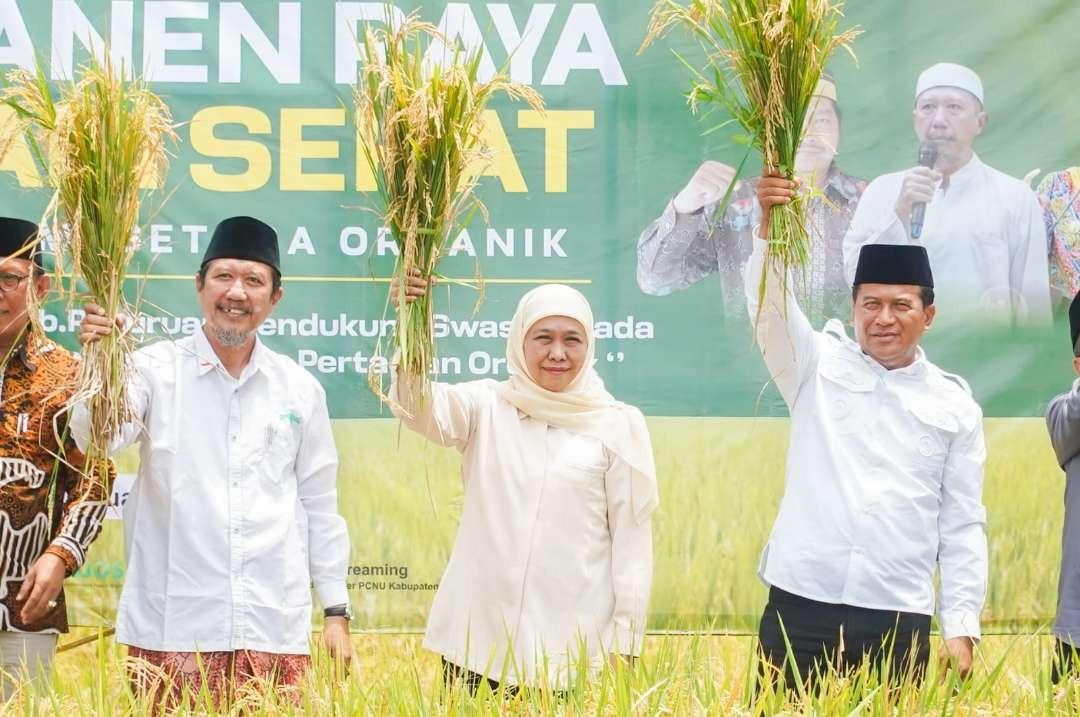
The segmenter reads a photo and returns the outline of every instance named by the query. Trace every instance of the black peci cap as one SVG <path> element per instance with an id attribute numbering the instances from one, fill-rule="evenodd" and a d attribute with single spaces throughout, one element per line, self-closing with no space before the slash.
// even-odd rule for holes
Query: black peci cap
<path id="1" fill-rule="evenodd" d="M 928 256 L 925 247 L 918 245 L 866 244 L 861 247 L 853 285 L 872 283 L 881 284 L 912 285 L 933 288 L 934 284 Z"/>
<path id="2" fill-rule="evenodd" d="M 16 218 L 0 217 L 0 256 L 7 257 L 16 256 L 33 261 L 38 267 L 42 267 L 42 260 L 38 237 L 39 228 L 36 223 Z"/>
<path id="3" fill-rule="evenodd" d="M 204 267 L 213 259 L 228 258 L 256 261 L 269 265 L 280 276 L 280 257 L 277 234 L 273 228 L 258 219 L 246 216 L 236 216 L 224 220 L 216 226 L 200 266 Z"/>

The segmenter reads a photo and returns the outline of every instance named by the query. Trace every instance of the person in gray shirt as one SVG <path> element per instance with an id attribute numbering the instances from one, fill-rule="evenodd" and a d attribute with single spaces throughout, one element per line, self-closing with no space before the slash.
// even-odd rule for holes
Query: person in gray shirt
<path id="1" fill-rule="evenodd" d="M 711 160 L 704 162 L 681 191 L 667 205 L 663 213 L 644 230 L 638 240 L 637 282 L 644 293 L 660 296 L 683 290 L 713 274 L 719 274 L 725 319 L 746 321 L 742 271 L 750 256 L 760 212 L 755 196 L 758 177 L 738 182 L 732 190 L 723 216 L 715 216 L 719 205 L 735 180 L 736 168 Z M 809 264 L 796 270 L 794 285 L 799 304 L 817 329 L 828 319 L 850 313 L 851 286 L 843 274 L 843 241 L 860 196 L 867 183 L 840 170 L 836 165 L 841 129 L 841 114 L 834 81 L 827 75 L 822 77 L 814 94 L 818 99 L 807 118 L 806 133 L 796 156 L 796 171 L 806 186 L 812 186 L 815 191 L 806 204 L 812 243 Z"/>
<path id="2" fill-rule="evenodd" d="M 1062 537 L 1062 553 L 1058 591 L 1058 603 L 1053 632 L 1057 639 L 1051 677 L 1055 684 L 1074 670 L 1077 663 L 1076 653 L 1080 645 L 1080 377 L 1070 391 L 1054 398 L 1048 405 L 1046 419 L 1052 445 L 1059 465 L 1066 471 L 1064 523 Z M 1069 310 L 1070 329 L 1074 370 L 1080 376 L 1080 293 L 1072 300 Z"/>

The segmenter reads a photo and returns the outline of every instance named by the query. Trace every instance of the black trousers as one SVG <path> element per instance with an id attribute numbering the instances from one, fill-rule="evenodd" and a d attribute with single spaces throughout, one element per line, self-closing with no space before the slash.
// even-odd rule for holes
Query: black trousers
<path id="1" fill-rule="evenodd" d="M 1075 676 L 1078 662 L 1077 652 L 1079 648 L 1056 638 L 1052 660 L 1051 677 L 1052 683 L 1056 685 L 1064 679 Z"/>
<path id="2" fill-rule="evenodd" d="M 471 695 L 475 695 L 480 686 L 482 681 L 486 682 L 493 693 L 499 689 L 500 683 L 496 680 L 486 678 L 482 675 L 447 661 L 445 657 L 441 657 L 441 661 L 443 680 L 448 686 L 460 681 Z M 519 688 L 514 685 L 506 685 L 505 692 L 508 697 L 516 696 Z"/>
<path id="3" fill-rule="evenodd" d="M 910 670 L 915 679 L 921 679 L 930 655 L 929 637 L 931 616 L 819 602 L 772 587 L 759 627 L 759 639 L 762 661 L 762 678 L 771 681 L 782 675 L 787 689 L 793 689 L 799 680 L 813 688 L 821 675 L 831 669 L 842 671 L 857 669 L 864 659 L 869 659 L 872 669 L 881 670 L 887 663 L 890 679 L 899 680 Z"/>

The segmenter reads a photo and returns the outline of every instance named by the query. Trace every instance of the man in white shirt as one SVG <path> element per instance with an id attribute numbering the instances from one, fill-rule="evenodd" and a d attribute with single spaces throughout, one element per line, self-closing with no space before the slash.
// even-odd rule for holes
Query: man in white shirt
<path id="1" fill-rule="evenodd" d="M 206 324 L 190 338 L 156 343 L 137 351 L 129 388 L 134 418 L 116 440 L 115 450 L 135 442 L 140 446 L 140 470 L 124 509 L 127 571 L 116 622 L 116 641 L 130 646 L 129 654 L 164 670 L 174 681 L 169 688 L 176 698 L 184 681 L 197 693 L 203 678 L 193 653 L 200 653 L 208 690 L 222 701 L 237 681 L 273 675 L 279 684 L 297 684 L 310 662 L 311 584 L 326 610 L 324 641 L 334 658 L 351 657 L 345 580 L 349 549 L 347 526 L 337 510 L 336 482 L 338 462 L 323 388 L 290 359 L 263 346 L 255 332 L 282 297 L 277 235 L 271 227 L 249 216 L 223 220 L 215 230 L 194 283 Z M 84 345 L 108 333 L 116 321 L 91 304 L 78 336 Z M 91 429 L 86 408 L 75 407 L 72 430 L 81 449 Z"/>
<path id="2" fill-rule="evenodd" d="M 919 150 L 927 165 L 889 174 L 874 179 L 863 194 L 843 243 L 846 277 L 852 279 L 861 246 L 868 243 L 917 244 L 927 247 L 932 268 L 941 286 L 937 301 L 952 322 L 977 314 L 984 325 L 988 319 L 1015 324 L 1048 323 L 1051 319 L 1046 233 L 1038 200 L 1026 183 L 983 164 L 972 146 L 987 124 L 982 81 L 970 68 L 950 63 L 938 63 L 922 73 L 917 82 L 913 120 L 915 133 L 926 151 Z"/>
<path id="3" fill-rule="evenodd" d="M 980 410 L 964 381 L 930 364 L 918 342 L 935 318 L 934 281 L 923 246 L 869 245 L 862 249 L 853 279 L 853 319 L 856 341 L 849 339 L 840 320 L 830 320 L 821 332 L 814 331 L 776 269 L 769 270 L 760 312 L 758 299 L 766 242 L 758 238 L 746 273 L 746 297 L 766 364 L 791 412 L 791 429 L 783 497 L 758 573 L 771 590 L 759 631 L 764 662 L 786 673 L 787 685 L 809 678 L 826 664 L 848 668 L 868 657 L 876 668 L 892 652 L 890 668 L 895 677 L 910 669 L 918 677 L 929 657 L 928 631 L 935 604 L 935 571 L 940 568 L 939 620 L 944 639 L 942 657 L 955 663 L 962 676 L 970 670 L 987 580 L 986 514 L 981 501 L 985 456 Z M 764 214 L 759 236 L 767 237 L 770 208 L 790 201 L 796 184 L 777 175 L 762 178 L 757 195 Z"/>

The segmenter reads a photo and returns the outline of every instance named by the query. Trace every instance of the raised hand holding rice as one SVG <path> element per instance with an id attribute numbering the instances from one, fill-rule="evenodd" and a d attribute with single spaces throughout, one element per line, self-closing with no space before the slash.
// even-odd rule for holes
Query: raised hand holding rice
<path id="1" fill-rule="evenodd" d="M 135 250 L 143 186 L 167 175 L 169 147 L 176 140 L 169 108 L 142 80 L 129 81 L 108 61 L 93 60 L 81 70 L 79 80 L 63 85 L 55 100 L 40 67 L 36 75 L 19 68 L 8 74 L 8 85 L 0 96 L 14 111 L 55 192 L 45 215 L 57 250 L 56 285 L 64 289 L 69 303 L 77 300 L 79 283 L 85 284 L 86 294 L 110 316 L 133 312 L 123 290 L 128 267 Z M 105 475 L 109 444 L 130 415 L 126 385 L 134 346 L 130 336 L 117 330 L 86 346 L 74 402 L 86 402 L 92 416 L 93 436 L 87 450 L 87 464 Z"/>
<path id="2" fill-rule="evenodd" d="M 806 116 L 811 112 L 815 90 L 831 54 L 841 47 L 851 53 L 851 44 L 860 31 L 854 29 L 840 30 L 843 0 L 691 0 L 685 5 L 675 0 L 660 0 L 654 7 L 643 49 L 675 27 L 683 27 L 700 42 L 706 54 L 704 70 L 679 57 L 691 71 L 693 84 L 688 99 L 695 114 L 702 105 L 717 107 L 727 112 L 747 133 L 750 144 L 761 152 L 763 163 L 788 179 L 795 178 L 795 155 L 804 134 Z M 807 264 L 810 239 L 803 208 L 803 195 L 775 210 L 768 228 L 768 247 L 763 271 L 778 269 L 786 284 L 789 268 Z M 726 197 L 717 210 L 722 213 L 726 206 Z M 759 291 L 764 292 L 765 277 L 763 273 Z"/>
<path id="3" fill-rule="evenodd" d="M 362 147 L 378 188 L 383 218 L 400 251 L 395 274 L 399 278 L 395 340 L 403 369 L 411 375 L 426 376 L 435 354 L 431 330 L 432 307 L 430 294 L 406 303 L 404 278 L 417 268 L 425 279 L 435 276 L 445 238 L 455 227 L 466 224 L 476 210 L 486 215 L 485 207 L 473 193 L 480 171 L 491 158 L 482 138 L 487 102 L 499 92 L 539 109 L 543 103 L 537 91 L 499 74 L 485 81 L 480 78 L 481 53 L 443 55 L 441 63 L 429 61 L 429 49 L 436 43 L 450 45 L 433 26 L 421 22 L 413 15 L 387 29 L 364 28 L 364 64 L 355 93 L 356 119 L 360 135 L 367 138 Z M 371 372 L 368 379 L 378 395 L 383 396 L 379 375 Z"/>

